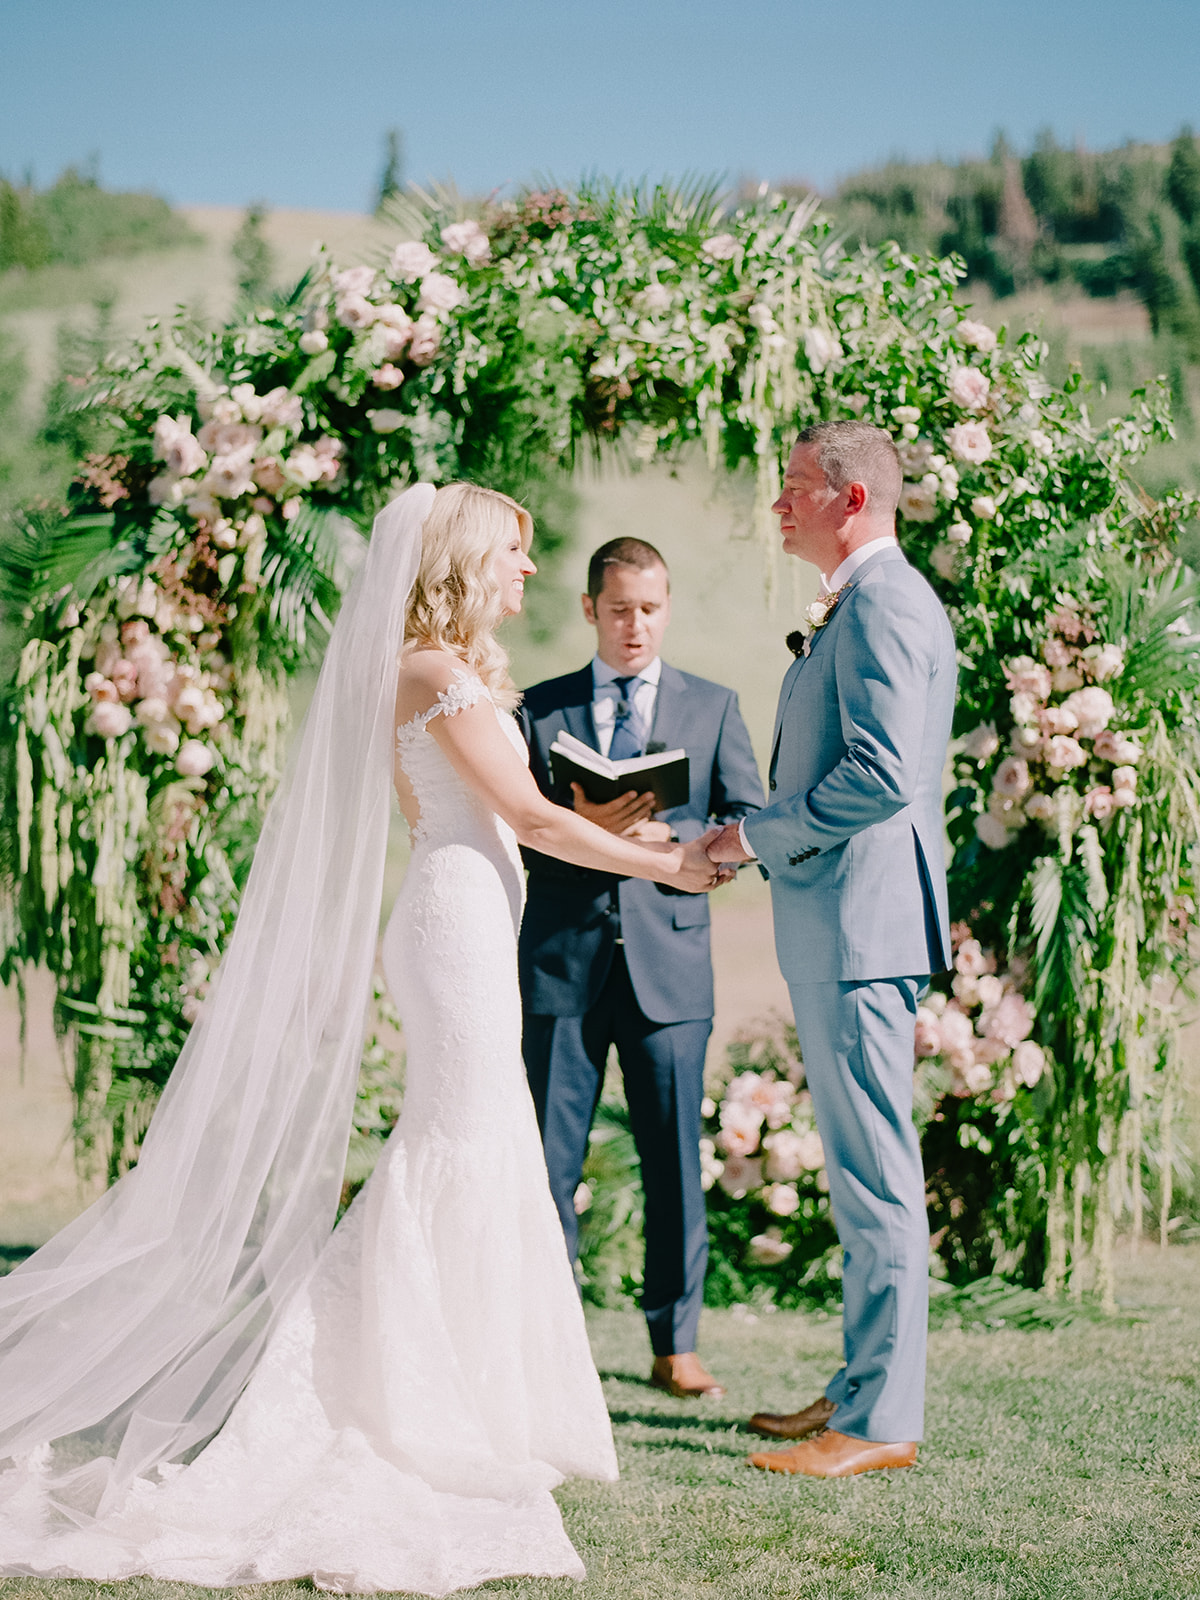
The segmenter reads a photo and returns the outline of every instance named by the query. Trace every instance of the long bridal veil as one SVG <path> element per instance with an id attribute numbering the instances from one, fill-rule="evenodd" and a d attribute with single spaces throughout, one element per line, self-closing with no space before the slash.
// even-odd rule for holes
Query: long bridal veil
<path id="1" fill-rule="evenodd" d="M 219 1429 L 252 1370 L 284 1305 L 309 1273 L 333 1224 L 343 1170 L 375 949 L 389 814 L 396 661 L 434 488 L 422 483 L 400 494 L 376 519 L 367 554 L 341 610 L 289 771 L 270 807 L 223 967 L 167 1085 L 135 1169 L 0 1284 L 0 1460 L 17 1457 L 17 1466 L 0 1475 L 0 1526 L 6 1495 L 22 1496 L 31 1473 L 53 1507 L 77 1527 L 105 1511 L 125 1485 L 160 1462 L 176 1461 Z"/>

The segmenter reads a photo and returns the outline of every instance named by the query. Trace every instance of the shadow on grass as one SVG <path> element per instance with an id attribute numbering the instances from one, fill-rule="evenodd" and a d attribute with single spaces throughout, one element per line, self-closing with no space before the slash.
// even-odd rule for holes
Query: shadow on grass
<path id="1" fill-rule="evenodd" d="M 640 1425 L 654 1429 L 679 1431 L 694 1430 L 727 1435 L 737 1424 L 727 1418 L 698 1416 L 694 1415 L 674 1416 L 662 1413 L 615 1410 L 610 1408 L 609 1417 L 614 1426 L 627 1424 Z"/>

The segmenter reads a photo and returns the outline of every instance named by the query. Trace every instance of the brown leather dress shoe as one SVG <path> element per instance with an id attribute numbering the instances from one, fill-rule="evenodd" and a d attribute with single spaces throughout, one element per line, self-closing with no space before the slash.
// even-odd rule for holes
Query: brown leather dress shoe
<path id="1" fill-rule="evenodd" d="M 694 1352 L 655 1357 L 649 1381 L 652 1386 L 662 1389 L 678 1398 L 722 1398 L 726 1391 L 708 1372 Z"/>
<path id="2" fill-rule="evenodd" d="M 784 1451 L 750 1455 L 750 1465 L 766 1470 L 823 1478 L 844 1477 L 868 1471 L 910 1467 L 916 1464 L 918 1447 L 916 1443 L 879 1443 L 857 1439 L 831 1430 L 827 1430 L 815 1438 L 811 1438 Z"/>
<path id="3" fill-rule="evenodd" d="M 756 1413 L 750 1418 L 747 1426 L 750 1431 L 771 1439 L 802 1439 L 821 1431 L 826 1427 L 835 1410 L 835 1404 L 823 1396 L 803 1410 L 790 1414 Z"/>

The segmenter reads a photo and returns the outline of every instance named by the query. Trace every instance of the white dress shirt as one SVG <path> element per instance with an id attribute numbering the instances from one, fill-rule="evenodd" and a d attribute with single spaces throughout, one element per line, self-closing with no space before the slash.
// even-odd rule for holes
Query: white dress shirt
<path id="1" fill-rule="evenodd" d="M 616 707 L 621 697 L 615 679 L 633 675 L 612 667 L 596 655 L 592 661 L 593 683 L 593 716 L 600 753 L 606 757 L 610 750 L 616 718 Z M 658 688 L 662 669 L 661 657 L 657 657 L 635 675 L 641 680 L 634 688 L 630 699 L 633 729 L 644 749 L 652 728 Z"/>
<path id="2" fill-rule="evenodd" d="M 820 574 L 821 594 L 833 594 L 846 584 L 856 571 L 874 554 L 886 548 L 897 546 L 899 541 L 895 535 L 886 535 L 863 544 L 850 553 L 838 566 L 830 577 Z M 746 836 L 743 824 L 740 820 L 738 824 L 739 839 L 743 849 L 755 860 Z"/>

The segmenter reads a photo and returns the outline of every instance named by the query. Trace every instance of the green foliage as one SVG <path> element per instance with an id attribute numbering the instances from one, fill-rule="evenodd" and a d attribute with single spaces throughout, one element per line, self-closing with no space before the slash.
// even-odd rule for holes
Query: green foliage
<path id="1" fill-rule="evenodd" d="M 0 177 L 0 272 L 17 266 L 31 271 L 56 261 L 76 265 L 110 256 L 165 249 L 193 242 L 196 236 L 163 199 L 150 194 L 110 192 L 102 188 L 96 178 L 68 167 L 50 188 L 39 192 L 28 186 L 19 187 Z"/>
<path id="2" fill-rule="evenodd" d="M 247 302 L 256 303 L 268 296 L 273 268 L 273 253 L 263 231 L 267 210 L 265 203 L 260 202 L 250 205 L 246 210 L 231 247 L 231 253 L 235 266 L 238 293 Z"/>

